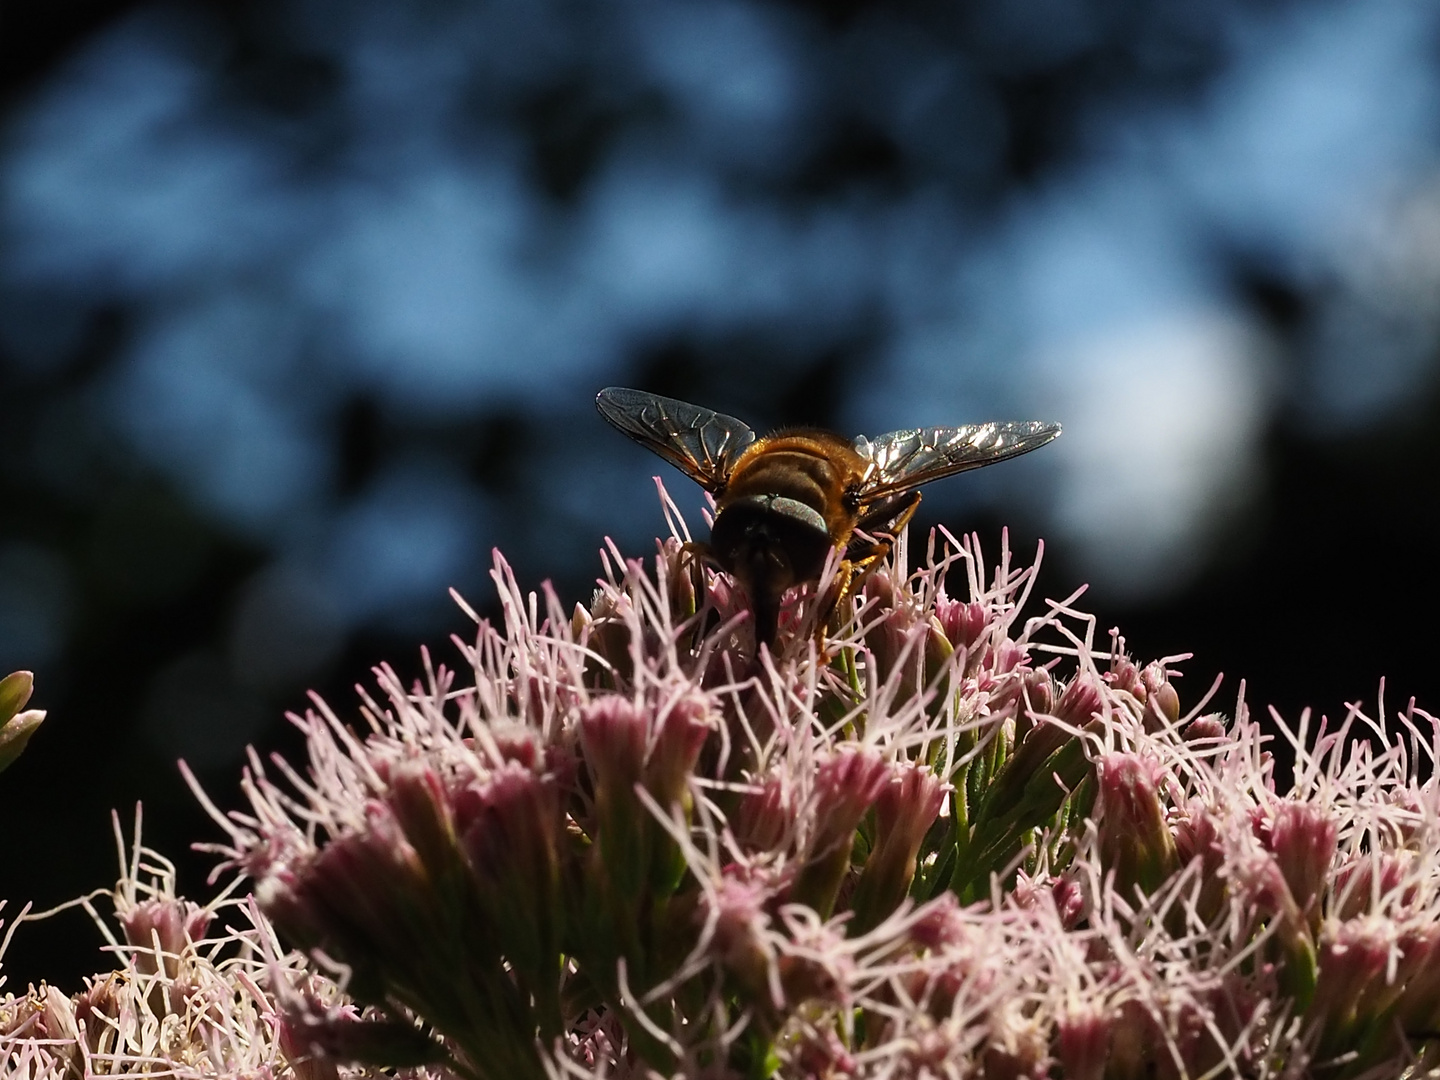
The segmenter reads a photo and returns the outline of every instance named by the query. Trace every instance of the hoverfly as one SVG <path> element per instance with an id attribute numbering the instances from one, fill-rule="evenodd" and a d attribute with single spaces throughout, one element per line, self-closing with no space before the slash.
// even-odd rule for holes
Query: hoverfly
<path id="1" fill-rule="evenodd" d="M 818 580 L 832 549 L 844 550 L 832 605 L 839 603 L 886 553 L 921 501 L 916 487 L 943 477 L 998 462 L 1041 447 L 1062 433 L 1060 425 L 1031 421 L 901 430 L 874 438 L 849 439 L 820 429 L 796 428 L 760 437 L 741 420 L 684 402 L 633 389 L 610 387 L 596 395 L 596 408 L 608 422 L 685 473 L 715 497 L 716 511 L 709 543 L 692 546 L 707 561 L 734 576 L 749 598 L 758 643 L 773 645 L 782 597 L 790 587 Z"/>

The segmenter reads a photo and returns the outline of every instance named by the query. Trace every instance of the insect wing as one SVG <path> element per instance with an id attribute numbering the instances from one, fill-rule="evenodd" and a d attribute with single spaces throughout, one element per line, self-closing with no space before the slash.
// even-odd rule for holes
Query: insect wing
<path id="1" fill-rule="evenodd" d="M 937 479 L 1004 460 L 1031 451 L 1051 441 L 1061 433 L 1060 425 L 1030 421 L 1026 422 L 994 422 L 956 427 L 936 427 L 897 431 L 868 440 L 856 439 L 856 450 L 871 459 L 872 467 L 865 484 L 865 497 L 871 499 L 916 487 Z"/>
<path id="2" fill-rule="evenodd" d="M 738 456 L 757 439 L 754 431 L 738 419 L 681 401 L 627 388 L 612 387 L 602 390 L 596 397 L 596 408 L 608 422 L 634 440 L 670 462 L 708 490 L 716 492 L 723 488 Z"/>

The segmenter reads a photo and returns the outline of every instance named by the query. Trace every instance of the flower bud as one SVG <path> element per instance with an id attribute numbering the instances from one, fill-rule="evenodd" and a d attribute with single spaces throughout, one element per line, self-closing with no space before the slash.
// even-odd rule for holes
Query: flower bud
<path id="1" fill-rule="evenodd" d="M 921 689 L 924 681 L 929 619 L 923 618 L 909 605 L 890 608 L 873 624 L 865 636 L 865 643 L 871 654 L 879 680 L 888 684 L 900 680 L 895 699 L 897 704 L 908 701 Z"/>
<path id="2" fill-rule="evenodd" d="M 1047 1075 L 1049 1060 L 1049 1025 L 1022 1001 L 1010 1000 L 993 1009 L 989 1017 L 990 1043 L 983 1052 L 983 1076 L 988 1080 L 1026 1080 Z"/>
<path id="3" fill-rule="evenodd" d="M 33 691 L 33 673 L 24 670 L 11 673 L 0 680 L 0 724 L 7 722 L 23 709 L 30 699 Z"/>
<path id="4" fill-rule="evenodd" d="M 998 717 L 1005 714 L 1013 705 L 1016 719 L 1016 745 L 1020 743 L 1035 724 L 1037 717 L 1049 715 L 1053 707 L 1053 682 L 1047 670 L 1018 666 L 997 680 L 989 693 L 988 704 L 991 714 Z"/>
<path id="5" fill-rule="evenodd" d="M 1178 863 L 1185 866 L 1198 859 L 1201 863 L 1200 877 L 1201 885 L 1196 901 L 1196 911 L 1202 921 L 1209 923 L 1219 914 L 1227 894 L 1225 877 L 1221 872 L 1225 858 L 1215 815 L 1201 801 L 1195 800 L 1185 805 L 1175 824 L 1175 840 Z"/>
<path id="6" fill-rule="evenodd" d="M 799 1007 L 811 1002 L 840 1007 L 848 1006 L 848 988 L 853 985 L 854 960 L 844 949 L 838 933 L 827 929 L 820 932 L 816 939 L 806 942 L 804 951 L 781 955 L 777 967 L 784 1002 L 790 1011 L 797 1011 Z"/>
<path id="7" fill-rule="evenodd" d="M 858 1063 L 832 1027 L 807 1024 L 801 1028 L 791 1055 L 794 1070 L 793 1075 L 818 1078 L 836 1078 L 855 1075 L 859 1070 Z M 791 1075 L 790 1070 L 786 1070 L 786 1075 Z"/>
<path id="8" fill-rule="evenodd" d="M 1423 848 L 1429 843 L 1431 811 L 1428 800 L 1414 789 L 1400 788 L 1379 793 L 1389 812 L 1385 813 L 1387 831 L 1393 832 L 1395 843 L 1402 848 Z"/>
<path id="9" fill-rule="evenodd" d="M 33 674 L 27 671 L 16 671 L 0 680 L 0 771 L 6 768 L 22 753 L 31 737 L 45 719 L 46 713 L 42 710 L 20 711 L 29 700 L 33 690 Z"/>
<path id="10" fill-rule="evenodd" d="M 700 753 L 715 723 L 711 715 L 707 699 L 693 690 L 676 698 L 659 718 L 643 772 L 645 787 L 663 808 L 688 800 L 690 779 Z"/>
<path id="11" fill-rule="evenodd" d="M 1402 1030 L 1409 1032 L 1433 1031 L 1440 1022 L 1440 925 L 1431 920 L 1407 926 L 1400 935 L 1399 943 L 1401 958 L 1396 970 L 1395 985 L 1402 989 L 1395 1007 L 1395 1016 Z"/>
<path id="12" fill-rule="evenodd" d="M 1121 652 L 1117 651 L 1112 654 L 1109 671 L 1102 675 L 1104 682 L 1114 691 L 1128 694 L 1143 704 L 1146 697 L 1146 690 L 1138 669 L 1133 661 Z"/>
<path id="13" fill-rule="evenodd" d="M 1103 1080 L 1109 1055 L 1109 1047 L 1114 1020 L 1110 1009 L 1098 1000 L 1070 1000 L 1056 1018 L 1055 1049 L 1065 1080 Z"/>
<path id="14" fill-rule="evenodd" d="M 1109 1054 L 1105 1074 L 1106 1080 L 1147 1080 L 1155 1075 L 1155 1050 L 1165 1042 L 1165 1032 L 1159 1029 L 1154 1016 L 1141 1002 L 1129 998 L 1110 1011 L 1111 1021 Z"/>
<path id="15" fill-rule="evenodd" d="M 558 966 L 564 923 L 561 890 L 560 853 L 563 815 L 554 785 L 514 763 L 456 795 L 456 817 L 459 841 L 492 941 L 488 946 L 496 955 L 502 952 L 516 976 L 534 996 L 543 1026 L 559 1024 L 558 1003 L 553 997 L 554 972 Z"/>
<path id="16" fill-rule="evenodd" d="M 1185 727 L 1183 734 L 1185 741 L 1190 744 L 1200 744 L 1221 745 L 1227 736 L 1224 720 L 1217 715 L 1212 714 L 1196 718 Z"/>
<path id="17" fill-rule="evenodd" d="M 1116 889 L 1128 898 L 1137 887 L 1148 895 L 1178 868 L 1175 844 L 1166 820 L 1160 785 L 1165 775 L 1159 764 L 1131 753 L 1113 753 L 1101 756 L 1096 762 L 1098 822 L 1101 858 L 1106 870 L 1114 872 Z"/>
<path id="18" fill-rule="evenodd" d="M 936 600 L 935 615 L 944 634 L 954 650 L 968 650 L 972 656 L 976 655 L 976 648 L 990 627 L 991 615 L 985 605 L 977 601 L 961 602 L 942 596 Z"/>
<path id="19" fill-rule="evenodd" d="M 986 660 L 986 667 L 992 676 L 997 678 L 1017 671 L 1025 665 L 1028 659 L 1028 653 L 1024 646 L 1009 639 L 1003 639 L 990 650 Z"/>
<path id="20" fill-rule="evenodd" d="M 553 765 L 558 747 L 545 743 L 537 729 L 518 723 L 492 722 L 487 729 L 488 740 L 497 759 L 494 764 L 513 762 L 533 772 L 539 772 Z"/>
<path id="21" fill-rule="evenodd" d="M 918 853 L 925 836 L 944 802 L 947 786 L 925 766 L 899 764 L 876 800 L 876 823 L 875 842 L 859 878 L 851 905 L 856 914 L 856 929 L 862 932 L 876 925 L 897 908 L 908 890 L 915 873 Z"/>
<path id="22" fill-rule="evenodd" d="M 1081 671 L 1067 684 L 1062 692 L 1054 714 L 1056 718 L 1075 728 L 1083 727 L 1104 710 L 1102 687 L 1094 676 Z"/>
<path id="23" fill-rule="evenodd" d="M 1282 955 L 1277 977 L 1282 992 L 1301 1002 L 1308 1002 L 1313 992 L 1317 970 L 1314 937 L 1273 855 L 1260 849 L 1243 854 L 1230 856 L 1225 865 L 1229 893 L 1242 909 L 1249 908 L 1260 918 L 1273 921 L 1276 943 Z"/>
<path id="24" fill-rule="evenodd" d="M 706 587 L 708 603 L 716 610 L 721 622 L 727 622 L 739 612 L 748 610 L 748 598 L 728 574 L 718 573 L 706 576 Z"/>
<path id="25" fill-rule="evenodd" d="M 1049 670 L 1041 669 L 1027 669 L 1023 672 L 1021 691 L 1022 714 L 1027 717 L 1050 714 L 1054 706 L 1054 683 Z"/>
<path id="26" fill-rule="evenodd" d="M 154 974 L 163 969 L 167 980 L 176 979 L 180 954 L 202 939 L 214 913 L 188 901 L 172 897 L 151 897 L 117 912 L 117 918 L 127 943 L 135 949 L 135 968 L 143 974 Z"/>
<path id="27" fill-rule="evenodd" d="M 618 695 L 606 695 L 583 707 L 579 721 L 581 744 L 592 775 L 598 798 L 602 791 L 630 791 L 639 780 L 643 769 L 649 718 L 629 700 Z"/>
<path id="28" fill-rule="evenodd" d="M 970 925 L 966 920 L 955 893 L 947 891 L 917 910 L 915 920 L 910 924 L 909 935 L 917 948 L 934 951 L 961 942 L 970 931 Z"/>
<path id="29" fill-rule="evenodd" d="M 403 762 L 390 770 L 385 801 L 398 827 L 432 879 L 442 879 L 457 867 L 456 834 L 450 805 L 443 783 L 435 770 L 421 761 Z"/>
<path id="30" fill-rule="evenodd" d="M 770 919 L 766 907 L 774 892 L 770 883 L 754 875 L 742 875 L 728 871 L 704 899 L 697 915 L 703 921 L 714 921 L 710 949 L 721 967 L 742 987 L 753 1003 L 776 1009 L 783 1003 L 770 1000 L 770 973 L 774 958 L 766 940 Z"/>
<path id="31" fill-rule="evenodd" d="M 1073 928 L 1083 912 L 1084 897 L 1079 885 L 1068 874 L 1053 878 L 1044 872 L 1033 876 L 1020 869 L 1017 874 L 1013 897 L 1019 907 L 1030 911 L 1045 904 L 1054 911 L 1066 929 Z"/>
<path id="32" fill-rule="evenodd" d="M 1264 918 L 1298 919 L 1299 912 L 1278 863 L 1271 854 L 1261 851 L 1253 851 L 1239 855 L 1231 855 L 1223 869 L 1230 880 L 1231 890 L 1242 903 L 1255 909 Z"/>
<path id="33" fill-rule="evenodd" d="M 119 1018 L 127 1012 L 133 1012 L 133 990 L 136 984 L 131 978 L 118 972 L 113 972 L 102 979 L 88 980 L 88 986 L 73 997 L 72 1005 L 77 1027 L 83 1031 L 85 1045 L 91 1054 L 97 1053 L 113 1031 L 117 1030 Z M 153 988 L 163 990 L 157 982 L 152 984 Z"/>
<path id="34" fill-rule="evenodd" d="M 1052 899 L 1062 925 L 1068 930 L 1075 929 L 1085 912 L 1085 903 L 1084 894 L 1078 882 L 1067 873 L 1053 880 L 1051 887 Z"/>
<path id="35" fill-rule="evenodd" d="M 828 917 L 832 910 L 849 861 L 856 830 L 862 818 L 884 789 L 890 777 L 890 768 L 874 750 L 844 747 L 821 763 L 816 774 L 812 817 L 814 831 L 809 846 L 809 857 L 797 877 L 792 895 L 794 900 L 808 905 L 823 917 Z"/>
<path id="36" fill-rule="evenodd" d="M 1148 722 L 1155 719 L 1162 724 L 1172 726 L 1178 722 L 1180 713 L 1180 703 L 1178 693 L 1169 679 L 1168 673 L 1159 662 L 1152 662 L 1145 667 L 1141 673 L 1141 681 L 1145 692 L 1147 731 L 1153 726 Z"/>
<path id="37" fill-rule="evenodd" d="M 1319 900 L 1330 879 L 1330 870 L 1337 848 L 1338 824 L 1325 809 L 1315 804 L 1286 800 L 1275 808 L 1268 823 L 1266 845 L 1275 857 L 1292 896 L 1303 915 L 1310 919 L 1313 929 L 1317 928 L 1320 913 Z"/>
<path id="38" fill-rule="evenodd" d="M 1053 782 L 1054 768 L 1047 764 L 1062 750 L 1076 750 L 1076 739 L 1071 729 L 1036 711 L 1031 711 L 1026 724 L 1017 724 L 1017 745 L 986 793 L 981 812 L 985 817 L 996 820 L 1007 819 L 1020 810 L 1025 820 L 1023 827 L 1032 827 L 1053 814 L 1065 796 L 1065 790 Z M 1087 725 L 1101 704 L 1100 692 L 1092 680 L 1079 675 L 1063 693 L 1055 714 L 1071 722 L 1083 712 L 1085 716 L 1075 726 Z M 1035 678 L 1039 696 L 1046 696 L 1049 680 L 1036 674 Z M 1073 783 L 1078 783 L 1078 778 L 1065 777 Z"/>
<path id="39" fill-rule="evenodd" d="M 819 764 L 815 777 L 814 798 L 816 831 L 810 849 L 817 853 L 848 844 L 861 819 L 884 790 L 891 777 L 891 768 L 873 749 L 844 746 Z"/>
<path id="40" fill-rule="evenodd" d="M 1344 922 L 1327 923 L 1318 947 L 1318 966 L 1313 999 L 1308 1013 L 1322 1033 L 1322 1050 L 1332 1053 L 1348 1046 L 1356 1030 L 1372 1019 L 1372 996 L 1381 989 L 1396 941 L 1396 926 L 1391 920 L 1377 916 L 1364 916 Z"/>
<path id="41" fill-rule="evenodd" d="M 742 849 L 748 852 L 776 851 L 794 831 L 796 809 L 784 774 L 771 774 L 760 780 L 757 787 L 744 793 L 741 797 L 734 819 L 733 832 Z"/>
<path id="42" fill-rule="evenodd" d="M 298 945 L 323 948 L 330 956 L 353 967 L 349 991 L 359 1000 L 381 1000 L 394 980 L 409 982 L 435 952 L 435 896 L 431 879 L 414 847 L 408 842 L 389 808 L 374 800 L 366 806 L 363 827 L 336 837 L 289 875 L 280 873 L 256 890 L 263 911 Z"/>
<path id="43" fill-rule="evenodd" d="M 696 586 L 697 555 L 677 538 L 672 536 L 664 539 L 660 544 L 656 559 L 657 578 L 664 583 L 673 619 L 677 624 L 692 617 L 698 611 Z"/>
<path id="44" fill-rule="evenodd" d="M 866 578 L 863 589 L 866 599 L 872 603 L 876 611 L 882 612 L 894 609 L 897 602 L 897 594 L 896 583 L 890 574 L 877 570 Z"/>
<path id="45" fill-rule="evenodd" d="M 1343 920 L 1352 919 L 1362 914 L 1380 911 L 1386 897 L 1400 889 L 1403 883 L 1411 882 L 1410 887 L 1399 898 L 1400 906 L 1408 906 L 1413 899 L 1414 885 L 1413 866 L 1415 854 L 1407 851 L 1364 852 L 1337 870 L 1330 892 L 1334 899 L 1334 915 Z"/>
<path id="46" fill-rule="evenodd" d="M 294 947 L 303 951 L 318 947 L 326 935 L 323 913 L 317 910 L 302 893 L 305 889 L 303 873 L 314 855 L 299 857 L 293 854 L 286 858 L 264 858 L 265 849 L 257 846 L 245 864 L 255 882 L 254 895 L 262 911 L 275 926 L 281 937 Z M 274 843 L 270 851 L 281 849 L 281 843 Z"/>
<path id="47" fill-rule="evenodd" d="M 1037 775 L 1046 759 L 1075 736 L 1072 732 L 1041 713 L 1031 718 L 1033 723 L 1018 724 L 1013 768 L 1018 775 L 1028 777 Z"/>
<path id="48" fill-rule="evenodd" d="M 1437 980 L 1429 971 L 1440 958 L 1440 926 L 1430 921 L 1418 922 L 1396 920 L 1392 953 L 1384 976 L 1372 992 L 1366 995 L 1364 1007 L 1366 1014 L 1387 1023 L 1403 1020 L 1413 1011 L 1433 1010 L 1436 1004 L 1433 993 Z"/>
<path id="49" fill-rule="evenodd" d="M 570 625 L 572 634 L 577 640 L 582 638 L 594 621 L 590 611 L 582 604 L 577 602 L 572 613 Z"/>
<path id="50" fill-rule="evenodd" d="M 586 662 L 587 684 L 614 688 L 617 679 L 627 683 L 633 675 L 633 659 L 631 653 L 631 619 L 634 613 L 634 604 L 627 595 L 597 589 L 594 595 L 584 636 L 580 638 L 580 643 L 610 667 L 607 672 L 603 664 L 593 658 Z"/>
<path id="51" fill-rule="evenodd" d="M 0 727 L 0 772 L 15 761 L 25 749 L 30 739 L 48 715 L 45 710 L 28 710 L 14 716 Z"/>
<path id="52" fill-rule="evenodd" d="M 74 1043 L 79 1041 L 79 1031 L 74 1011 L 69 997 L 57 988 L 42 983 L 38 991 L 31 991 L 39 1000 L 40 1007 L 37 1018 L 36 1033 L 42 1038 L 60 1043 Z"/>
<path id="53" fill-rule="evenodd" d="M 950 662 L 955 650 L 945 635 L 937 619 L 932 615 L 926 621 L 926 630 L 924 652 L 924 677 L 928 686 Z"/>

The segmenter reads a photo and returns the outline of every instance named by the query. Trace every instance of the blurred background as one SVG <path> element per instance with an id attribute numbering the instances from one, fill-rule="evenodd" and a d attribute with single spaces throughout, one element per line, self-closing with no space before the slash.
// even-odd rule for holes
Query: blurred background
<path id="1" fill-rule="evenodd" d="M 1440 707 L 1435 631 L 1440 251 L 1440 6 L 1405 0 L 958 0 L 902 2 L 767 0 L 295 0 L 169 4 L 56 0 L 5 5 L 0 26 L 0 493 L 0 671 L 31 667 L 49 721 L 0 784 L 0 898 L 45 907 L 115 879 L 108 813 L 144 799 L 147 840 L 181 862 L 181 889 L 201 896 L 210 859 L 187 853 L 192 840 L 215 839 L 173 765 L 183 755 L 222 806 L 236 807 L 243 747 L 294 748 L 282 716 L 316 687 L 345 712 L 376 661 L 416 672 L 418 645 L 469 632 L 446 587 L 490 610 L 489 550 L 501 547 L 530 587 L 549 577 L 568 602 L 589 597 L 602 536 L 643 555 L 664 527 L 650 476 L 665 467 L 600 422 L 591 401 L 604 384 L 634 385 L 731 412 L 758 428 L 809 421 L 852 433 L 1000 418 L 1060 420 L 1066 435 L 1041 454 L 927 488 L 920 521 L 979 531 L 992 552 L 1004 524 L 1022 553 L 1047 539 L 1042 594 L 1058 598 L 1085 581 L 1101 633 L 1118 624 L 1141 659 L 1186 652 L 1187 708 L 1222 670 L 1227 712 L 1244 677 L 1253 705 L 1339 714 L 1354 700 Z M 71 989 L 98 964 L 94 931 L 76 914 L 21 930 L 3 961 L 11 991 L 44 977 Z M 700 492 L 667 469 L 671 490 L 697 521 Z"/>

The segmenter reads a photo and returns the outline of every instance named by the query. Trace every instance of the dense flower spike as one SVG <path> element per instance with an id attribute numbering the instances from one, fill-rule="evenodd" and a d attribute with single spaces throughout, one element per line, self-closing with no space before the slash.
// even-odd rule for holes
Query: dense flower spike
<path id="1" fill-rule="evenodd" d="M 249 1047 L 256 1075 L 283 1068 L 306 1080 L 398 1073 L 411 1078 L 896 1077 L 1081 1080 L 1387 1080 L 1440 1074 L 1440 724 L 1414 707 L 1387 723 L 1352 709 L 1339 726 L 1276 725 L 1294 780 L 1277 783 L 1269 736 L 1239 702 L 1233 722 L 1182 701 L 1175 658 L 1138 664 L 1115 632 L 1097 649 L 1094 622 L 1067 600 L 1030 604 L 1037 568 L 983 560 L 978 542 L 936 536 L 919 571 L 907 571 L 905 543 L 838 612 L 825 600 L 828 580 L 788 597 L 774 648 L 756 649 L 742 595 L 691 556 L 680 524 L 649 567 L 608 547 L 595 598 L 567 613 L 550 591 L 525 595 L 497 555 L 503 625 L 479 622 L 466 678 L 432 666 L 413 688 L 382 667 L 379 694 L 349 723 L 320 702 L 296 722 L 308 740 L 305 770 L 253 757 L 243 784 L 251 810 L 217 818 L 230 833 L 222 857 L 253 880 L 247 998 L 206 983 L 199 944 L 211 915 L 162 891 L 118 905 L 126 969 L 72 999 L 46 987 L 5 1003 L 3 1052 L 28 1075 L 93 1066 L 138 1006 L 208 1024 L 249 1007 L 251 1025 L 204 1036 L 216 1061 Z"/>
<path id="2" fill-rule="evenodd" d="M 591 604 L 566 617 L 554 595 L 525 596 L 497 556 L 504 629 L 480 623 L 470 686 L 441 669 L 410 690 L 382 668 L 383 702 L 368 702 L 357 730 L 321 705 L 298 722 L 310 743 L 305 777 L 276 762 L 283 787 L 254 759 L 245 785 L 255 810 L 229 819 L 228 860 L 256 878 L 257 897 L 291 940 L 345 966 L 356 999 L 406 1027 L 464 1076 L 703 1075 L 1067 1077 L 1353 1075 L 1428 1054 L 1440 1008 L 1440 977 L 1433 976 L 1437 818 L 1433 788 L 1418 781 L 1418 754 L 1434 760 L 1435 725 L 1416 709 L 1404 716 L 1408 742 L 1355 743 L 1340 733 L 1292 733 L 1298 783 L 1282 796 L 1255 721 L 1183 714 L 1170 661 L 1136 665 L 1113 635 L 1108 656 L 1093 646 L 1093 622 L 1062 601 L 1024 618 L 1034 567 L 984 566 L 977 544 L 945 538 L 918 573 L 904 572 L 904 547 L 832 624 L 817 626 L 824 586 L 795 597 L 783 613 L 777 649 L 756 654 L 741 603 L 726 581 L 694 565 L 677 537 L 660 545 L 653 572 L 607 548 L 607 573 Z M 306 1012 L 305 1039 L 335 1055 L 353 1018 L 326 1007 Z M 949 579 L 962 576 L 968 596 L 952 600 Z"/>

